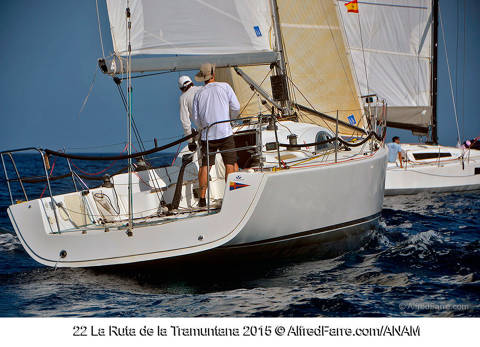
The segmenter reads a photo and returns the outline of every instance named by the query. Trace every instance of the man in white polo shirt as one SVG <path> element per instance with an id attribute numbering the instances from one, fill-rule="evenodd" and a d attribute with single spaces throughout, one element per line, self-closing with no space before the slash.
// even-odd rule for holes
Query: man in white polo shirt
<path id="1" fill-rule="evenodd" d="M 191 128 L 192 111 L 193 105 L 193 101 L 195 94 L 202 88 L 198 86 L 195 86 L 189 76 L 184 75 L 179 77 L 178 82 L 179 89 L 182 91 L 179 101 L 179 107 L 180 118 L 184 131 L 184 135 L 187 136 L 192 133 Z M 195 138 L 191 138 L 188 145 L 189 150 L 193 152 L 195 151 L 197 147 L 195 142 Z"/>
<path id="2" fill-rule="evenodd" d="M 227 150 L 235 148 L 235 143 L 233 137 L 233 133 L 230 122 L 219 123 L 211 127 L 208 132 L 209 151 L 210 155 L 208 160 L 210 165 L 207 170 L 207 150 L 206 146 L 207 134 L 207 127 L 212 124 L 219 121 L 229 120 L 238 116 L 240 109 L 240 104 L 233 90 L 228 83 L 220 82 L 215 82 L 215 65 L 206 63 L 201 66 L 199 73 L 195 74 L 195 80 L 201 82 L 205 82 L 205 86 L 195 94 L 193 105 L 193 120 L 202 129 L 201 136 L 201 145 L 202 157 L 199 175 L 200 191 L 200 196 L 199 207 L 206 206 L 205 196 L 208 183 L 208 173 L 215 160 L 215 155 L 217 150 Z M 235 152 L 226 152 L 221 154 L 226 168 L 225 179 L 226 181 L 229 174 L 235 172 L 237 157 Z"/>

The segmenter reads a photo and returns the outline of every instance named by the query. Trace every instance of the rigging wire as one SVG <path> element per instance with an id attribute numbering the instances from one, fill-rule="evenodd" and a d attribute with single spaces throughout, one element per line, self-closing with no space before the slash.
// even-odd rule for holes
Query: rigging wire
<path id="1" fill-rule="evenodd" d="M 415 86 L 416 88 L 415 92 L 416 94 L 416 101 L 417 105 L 420 105 L 420 74 L 421 76 L 420 67 L 420 56 L 421 52 L 419 48 L 417 55 L 416 54 L 417 72 L 417 78 Z M 420 25 L 418 27 L 418 42 L 422 42 L 422 29 Z M 418 23 L 422 22 L 421 21 L 422 16 L 421 11 L 417 11 L 418 15 Z M 429 22 L 427 19 L 427 26 Z"/>
<path id="2" fill-rule="evenodd" d="M 55 162 L 56 164 L 57 157 L 55 157 L 55 159 L 51 167 L 51 169 L 49 175 L 50 176 L 51 176 L 55 167 Z M 48 184 L 48 180 L 47 182 L 47 183 L 46 183 L 42 192 L 39 198 L 39 199 L 43 199 L 42 198 L 47 188 Z M 48 177 L 46 178 L 48 179 Z"/>
<path id="3" fill-rule="evenodd" d="M 346 70 L 344 59 L 341 58 L 343 57 L 340 53 L 339 48 L 335 39 L 335 37 L 329 20 L 324 7 L 324 2 L 322 1 L 320 2 L 324 11 L 327 22 L 331 36 L 337 52 L 337 54 L 340 60 L 342 68 L 344 72 L 347 83 L 349 85 L 350 89 L 351 92 L 354 99 L 357 99 L 357 93 L 353 91 L 352 86 L 349 82 L 348 74 Z M 341 14 L 340 17 L 342 17 Z"/>
<path id="4" fill-rule="evenodd" d="M 72 171 L 72 173 L 73 177 L 77 179 L 85 188 L 87 190 L 91 189 L 89 187 L 75 171 Z"/>
<path id="5" fill-rule="evenodd" d="M 462 133 L 461 131 L 462 141 L 465 137 L 464 129 L 465 115 L 465 77 L 466 55 L 466 33 L 467 35 L 466 28 L 466 4 L 465 0 L 463 2 L 463 55 L 462 76 Z"/>
<path id="6" fill-rule="evenodd" d="M 134 118 L 132 114 L 132 123 L 134 134 L 140 147 L 142 151 L 145 151 L 145 147 L 143 141 L 141 137 Z M 128 107 L 127 100 L 122 89 L 119 84 L 116 84 L 124 106 L 126 111 L 128 111 Z"/>
<path id="7" fill-rule="evenodd" d="M 239 114 L 243 114 L 243 113 L 250 103 L 251 99 L 258 93 L 255 91 L 254 90 L 251 96 L 240 112 Z M 263 79 L 262 82 L 258 85 L 261 87 L 264 82 L 269 75 L 270 75 L 272 70 L 270 69 L 269 69 L 266 75 Z"/>
<path id="8" fill-rule="evenodd" d="M 98 0 L 96 0 L 96 7 L 97 19 L 99 34 L 101 47 L 102 51 L 102 55 L 105 60 L 105 55 L 103 43 L 101 28 L 100 17 L 99 15 Z"/>
<path id="9" fill-rule="evenodd" d="M 369 84 L 368 80 L 368 76 L 366 63 L 364 46 L 363 39 L 362 29 L 360 20 L 360 16 L 359 13 L 357 13 L 357 17 L 360 31 L 360 35 L 362 51 L 363 61 L 365 71 L 365 75 L 367 90 L 367 95 L 370 94 Z"/>
<path id="10" fill-rule="evenodd" d="M 448 72 L 450 88 L 451 95 L 453 103 L 454 112 L 457 130 L 457 146 L 461 145 L 460 144 L 460 136 L 458 118 L 456 107 L 455 94 L 454 96 L 453 87 L 451 73 L 449 61 L 448 59 L 448 55 L 446 42 L 444 30 L 443 20 L 440 6 L 439 2 L 438 7 L 439 15 L 441 31 L 442 31 L 442 38 L 443 40 L 446 59 Z"/>
<path id="11" fill-rule="evenodd" d="M 345 23 L 343 19 L 343 15 L 340 14 L 340 18 L 342 23 L 342 27 L 344 28 L 345 33 L 344 37 L 345 37 L 347 43 L 347 47 L 349 51 L 351 51 L 351 47 L 349 42 L 349 38 L 347 34 L 346 33 L 346 28 Z M 360 90 L 360 85 L 358 76 L 355 65 L 354 65 L 352 57 L 350 53 L 351 60 L 352 58 L 351 65 L 351 66 L 354 72 L 356 83 L 356 85 L 358 86 L 359 92 Z M 360 92 L 359 94 L 361 94 Z"/>
<path id="12" fill-rule="evenodd" d="M 460 15 L 459 10 L 460 4 L 459 6 L 459 1 L 457 1 L 456 6 L 456 41 L 455 62 L 455 100 L 458 100 L 458 78 L 459 78 L 458 69 L 459 63 L 458 65 L 459 53 L 459 28 L 460 24 L 459 21 Z M 460 140 L 457 142 L 460 143 Z"/>
<path id="13" fill-rule="evenodd" d="M 130 118 L 133 128 L 134 135 L 136 138 L 142 152 L 146 151 L 144 144 L 139 131 L 136 125 L 135 118 L 134 120 L 133 114 L 130 113 Z M 122 100 L 125 109 L 129 114 L 128 107 L 128 103 L 122 88 L 121 89 L 120 82 L 117 83 L 117 80 L 114 79 L 116 85 Z M 149 172 L 149 178 L 154 182 L 153 184 L 159 186 L 156 175 Z M 163 192 L 161 199 L 159 195 L 157 190 L 156 194 L 159 201 L 163 200 Z M 144 161 L 150 166 L 152 165 L 143 157 Z M 166 173 L 169 178 L 169 175 L 167 169 L 165 168 Z M 129 81 L 131 87 L 131 77 Z M 178 147 L 180 148 L 181 143 Z M 122 79 L 117 79 L 120 81 Z"/>
<path id="14" fill-rule="evenodd" d="M 77 115 L 78 118 L 80 115 L 83 111 L 87 103 L 93 89 L 95 83 L 98 70 L 98 69 L 96 66 L 93 78 L 91 83 L 89 89 L 87 96 L 85 97 L 80 109 Z"/>
<path id="15" fill-rule="evenodd" d="M 318 112 L 312 104 L 307 98 L 293 81 L 294 80 L 289 79 L 292 84 L 298 91 L 307 102 L 313 110 L 317 111 Z M 334 133 L 335 133 L 328 123 L 321 117 L 319 117 L 325 124 L 329 129 L 331 131 Z M 314 123 L 310 117 L 307 116 L 305 117 Z"/>

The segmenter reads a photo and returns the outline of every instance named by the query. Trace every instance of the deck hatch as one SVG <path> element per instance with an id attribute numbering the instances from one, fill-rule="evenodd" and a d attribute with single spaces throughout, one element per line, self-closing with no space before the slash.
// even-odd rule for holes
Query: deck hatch
<path id="1" fill-rule="evenodd" d="M 452 155 L 451 153 L 447 152 L 433 153 L 435 152 L 430 152 L 428 153 L 412 153 L 415 159 L 416 160 L 420 160 L 435 159 L 440 158 L 451 157 Z"/>

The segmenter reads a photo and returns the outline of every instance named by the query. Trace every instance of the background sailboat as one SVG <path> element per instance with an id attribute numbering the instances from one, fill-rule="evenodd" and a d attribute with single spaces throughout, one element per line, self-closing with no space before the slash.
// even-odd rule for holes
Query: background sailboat
<path id="1" fill-rule="evenodd" d="M 390 163 L 387 171 L 386 186 L 386 194 L 409 194 L 424 191 L 446 191 L 480 189 L 480 152 L 469 149 L 465 151 L 458 148 L 438 146 L 438 119 L 437 115 L 438 75 L 438 57 L 439 27 L 442 23 L 437 0 L 406 0 L 389 3 L 380 0 L 360 3 L 359 13 L 354 16 L 342 13 L 348 40 L 350 54 L 354 63 L 356 76 L 362 93 L 383 95 L 389 105 L 387 127 L 409 130 L 415 135 L 426 138 L 426 145 L 402 145 L 405 161 L 400 169 L 400 163 Z M 455 109 L 456 130 L 457 140 L 460 144 L 460 135 L 457 114 Z"/>
<path id="2" fill-rule="evenodd" d="M 432 63 L 432 38 L 431 21 L 432 9 L 430 0 L 408 0 L 391 3 L 382 0 L 359 3 L 359 13 L 354 14 L 341 11 L 342 21 L 345 27 L 348 49 L 354 64 L 354 73 L 362 95 L 376 94 L 386 99 L 389 107 L 387 126 L 411 130 L 419 135 L 436 137 L 434 101 L 436 94 L 436 83 L 431 83 L 431 77 L 435 68 Z M 339 0 L 339 4 L 346 3 Z"/>

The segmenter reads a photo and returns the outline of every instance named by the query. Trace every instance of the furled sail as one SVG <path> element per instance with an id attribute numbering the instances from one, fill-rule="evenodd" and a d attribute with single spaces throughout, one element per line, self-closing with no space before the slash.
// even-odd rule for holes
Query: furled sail
<path id="1" fill-rule="evenodd" d="M 328 127 L 335 132 L 335 121 L 337 110 L 339 111 L 339 120 L 347 124 L 363 127 L 362 108 L 356 84 L 347 52 L 338 10 L 338 3 L 333 0 L 278 0 L 279 14 L 287 61 L 287 68 L 290 81 L 290 94 L 294 103 L 305 106 L 296 110 L 303 122 L 313 123 Z M 260 103 L 247 83 L 232 69 L 224 69 L 217 72 L 217 78 L 229 82 L 234 88 L 244 109 L 243 115 L 256 114 L 261 110 L 265 112 L 265 107 Z M 271 91 L 268 66 L 251 66 L 241 69 L 271 95 Z M 359 134 L 354 129 L 341 125 L 338 129 L 345 134 Z M 308 109 L 326 114 L 332 118 L 322 117 Z M 270 37 L 272 48 L 275 44 L 273 33 Z"/>
<path id="2" fill-rule="evenodd" d="M 432 117 L 431 94 L 431 48 L 432 11 L 431 0 L 371 0 L 358 2 L 358 14 L 347 13 L 347 11 L 340 11 L 345 28 L 348 47 L 354 64 L 354 71 L 358 80 L 361 95 L 376 94 L 387 101 L 388 105 L 387 126 L 409 129 L 418 134 L 427 134 L 430 126 Z M 340 6 L 344 8 L 345 1 L 339 1 Z"/>
<path id="3" fill-rule="evenodd" d="M 131 52 L 134 56 L 147 56 L 135 58 L 132 64 L 132 71 L 144 71 L 198 68 L 200 64 L 208 60 L 220 66 L 226 66 L 271 63 L 277 59 L 277 54 L 270 48 L 269 35 L 272 26 L 272 22 L 268 0 L 129 0 L 128 5 L 131 11 L 131 30 L 130 34 Z M 128 55 L 128 48 L 126 16 L 127 0 L 107 0 L 107 6 L 115 55 L 113 65 L 107 64 L 111 72 L 122 72 L 124 68 L 121 57 Z"/>

